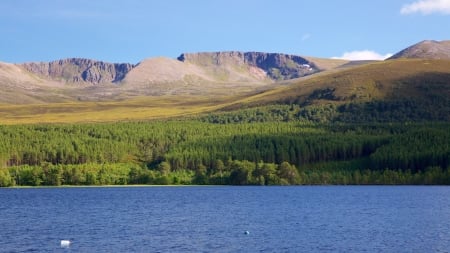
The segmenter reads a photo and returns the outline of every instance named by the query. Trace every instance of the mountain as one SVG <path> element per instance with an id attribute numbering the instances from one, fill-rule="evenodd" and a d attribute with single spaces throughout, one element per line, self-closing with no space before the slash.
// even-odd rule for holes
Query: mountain
<path id="1" fill-rule="evenodd" d="M 210 53 L 184 53 L 175 60 L 162 57 L 144 60 L 136 65 L 128 63 L 111 63 L 89 59 L 77 58 L 71 58 L 47 62 L 34 62 L 18 64 L 18 66 L 43 79 L 78 84 L 118 84 L 122 82 L 130 84 L 149 84 L 175 82 L 190 80 L 198 81 L 202 80 L 210 82 L 266 82 L 290 79 L 312 74 L 321 70 L 313 62 L 299 56 L 272 53 L 242 52 L 214 52 Z"/>
<path id="2" fill-rule="evenodd" d="M 120 82 L 133 67 L 133 65 L 128 63 L 109 63 L 87 59 L 77 58 L 70 58 L 50 62 L 28 63 L 24 63 L 19 65 L 28 71 L 44 78 L 72 83 L 89 83 L 93 84 L 104 83 L 113 83 Z"/>
<path id="3" fill-rule="evenodd" d="M 407 121 L 421 121 L 425 120 L 436 121 L 450 121 L 450 60 L 418 59 L 398 59 L 368 64 L 340 71 L 326 73 L 306 79 L 300 79 L 287 86 L 277 88 L 255 95 L 247 97 L 227 105 L 224 109 L 228 111 L 277 105 L 295 105 L 301 108 L 296 115 L 300 115 L 302 110 L 309 110 L 309 116 L 326 113 L 325 117 L 345 115 L 345 121 L 357 119 L 392 121 L 402 120 Z"/>
<path id="4" fill-rule="evenodd" d="M 52 122 L 146 119 L 151 118 L 183 116 L 207 112 L 279 105 L 295 105 L 305 109 L 331 105 L 343 112 L 347 111 L 348 104 L 355 108 L 366 108 L 360 114 L 377 114 L 373 110 L 383 108 L 402 108 L 400 116 L 408 115 L 409 119 L 449 120 L 450 110 L 450 59 L 431 59 L 445 56 L 449 41 L 425 41 L 403 50 L 387 61 L 352 61 L 328 59 L 281 54 L 254 52 L 219 52 L 185 53 L 174 59 L 162 57 L 146 59 L 137 64 L 121 63 L 110 63 L 86 59 L 74 58 L 44 63 L 30 63 L 18 64 L 0 63 L 0 119 L 12 123 L 22 120 L 29 123 L 46 118 Z"/>
<path id="5" fill-rule="evenodd" d="M 348 63 L 348 61 L 335 61 L 315 58 L 324 68 L 317 67 L 314 62 L 303 57 L 283 54 L 252 52 L 239 52 L 232 51 L 228 52 L 192 53 L 181 54 L 176 60 L 162 57 L 147 59 L 136 65 L 125 77 L 121 82 L 122 89 L 140 90 L 140 94 L 154 95 L 173 94 L 189 94 L 193 95 L 206 94 L 214 95 L 223 94 L 235 94 L 252 91 L 280 81 L 292 79 L 314 74 L 321 71 Z M 326 65 L 327 60 L 334 63 Z"/>
<path id="6" fill-rule="evenodd" d="M 0 77 L 0 103 L 26 104 L 31 103 L 46 103 L 70 101 L 95 101 L 120 100 L 138 96 L 182 95 L 206 95 L 217 96 L 247 94 L 269 89 L 283 81 L 308 76 L 347 64 L 350 61 L 302 57 L 293 55 L 270 53 L 229 51 L 231 52 L 183 53 L 176 59 L 162 57 L 146 59 L 137 64 L 123 63 L 111 63 L 89 59 L 77 58 L 71 58 L 47 62 L 32 62 L 20 64 L 3 64 L 14 71 L 4 72 Z"/>
<path id="7" fill-rule="evenodd" d="M 180 56 L 177 59 L 183 62 L 191 63 L 205 68 L 211 72 L 218 74 L 226 78 L 233 78 L 232 73 L 244 73 L 254 78 L 262 80 L 266 78 L 277 81 L 297 78 L 315 73 L 321 70 L 312 62 L 303 57 L 292 55 L 273 53 L 249 52 L 236 52 L 232 51 L 230 52 L 196 53 L 192 54 L 187 53 Z"/>
<path id="8" fill-rule="evenodd" d="M 388 59 L 409 58 L 413 58 L 434 59 L 446 59 L 450 60 L 450 40 L 443 41 L 425 40 L 409 47 L 395 54 Z"/>
<path id="9" fill-rule="evenodd" d="M 183 53 L 176 60 L 162 57 L 146 59 L 135 65 L 128 63 L 109 63 L 90 59 L 76 58 L 71 58 L 47 62 L 30 62 L 16 65 L 42 78 L 69 83 L 97 84 L 104 83 L 119 83 L 123 81 L 127 83 L 164 83 L 189 79 L 190 76 L 208 81 L 221 82 L 258 82 L 263 81 L 267 82 L 294 79 L 346 64 L 350 61 L 296 56 L 276 53 L 244 52 L 232 51 L 228 52 L 192 53 Z"/>

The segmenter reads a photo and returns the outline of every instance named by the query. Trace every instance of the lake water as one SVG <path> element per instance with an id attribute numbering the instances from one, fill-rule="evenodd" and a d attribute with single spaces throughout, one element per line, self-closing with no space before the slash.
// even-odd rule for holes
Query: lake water
<path id="1" fill-rule="evenodd" d="M 84 188 L 40 188 L 0 189 L 0 252 L 450 252 L 450 187 L 380 186 L 312 186 L 290 187 L 213 187 L 140 187 Z M 60 240 L 69 240 L 73 243 L 67 248 L 61 248 Z"/>

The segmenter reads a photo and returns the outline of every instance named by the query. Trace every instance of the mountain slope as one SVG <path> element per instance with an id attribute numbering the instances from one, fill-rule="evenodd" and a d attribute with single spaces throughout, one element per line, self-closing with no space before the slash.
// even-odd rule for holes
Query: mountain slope
<path id="1" fill-rule="evenodd" d="M 408 58 L 436 59 L 446 59 L 450 60 L 450 40 L 445 41 L 441 41 L 425 40 L 409 47 L 401 51 L 389 58 L 389 59 Z"/>
<path id="2" fill-rule="evenodd" d="M 142 95 L 190 94 L 195 95 L 231 94 L 233 93 L 248 92 L 260 87 L 270 84 L 272 82 L 262 70 L 246 66 L 239 66 L 224 64 L 217 66 L 201 66 L 188 62 L 183 62 L 178 60 L 161 57 L 144 60 L 136 65 L 121 82 L 120 89 L 129 92 L 138 92 Z"/>
<path id="3" fill-rule="evenodd" d="M 250 107 L 271 104 L 296 104 L 305 105 L 331 103 L 338 104 L 353 102 L 363 102 L 379 100 L 412 100 L 434 102 L 439 101 L 449 106 L 450 98 L 450 61 L 446 60 L 401 59 L 369 64 L 345 70 L 298 81 L 289 86 L 279 88 L 244 99 L 230 108 Z"/>
<path id="4" fill-rule="evenodd" d="M 58 92 L 54 92 L 62 87 L 61 83 L 45 79 L 33 74 L 14 64 L 4 63 L 0 62 L 0 103 L 11 104 L 24 104 L 48 102 L 63 102 L 70 98 Z M 72 88 L 68 87 L 65 89 L 69 90 Z"/>
<path id="5" fill-rule="evenodd" d="M 220 52 L 185 54 L 183 54 L 177 59 L 181 61 L 187 62 L 204 67 L 211 72 L 228 78 L 232 77 L 231 73 L 236 72 L 245 73 L 245 76 L 250 76 L 258 80 L 264 80 L 265 78 L 269 78 L 273 80 L 284 80 L 296 78 L 315 73 L 319 71 L 315 64 L 305 58 L 299 56 L 273 53 L 249 52 L 239 52 L 231 51 L 229 52 Z"/>

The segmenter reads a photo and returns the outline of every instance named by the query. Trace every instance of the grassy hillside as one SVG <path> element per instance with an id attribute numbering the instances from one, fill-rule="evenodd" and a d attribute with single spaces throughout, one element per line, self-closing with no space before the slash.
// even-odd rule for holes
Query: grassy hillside
<path id="1" fill-rule="evenodd" d="M 159 97 L 144 97 L 121 101 L 101 102 L 75 102 L 63 103 L 16 105 L 0 105 L 0 124 L 20 124 L 43 123 L 70 123 L 93 122 L 136 121 L 141 120 L 164 119 L 175 117 L 184 117 L 217 110 L 221 104 L 228 103 L 229 98 L 225 97 L 212 98 L 191 96 L 161 96 Z"/>
<path id="2" fill-rule="evenodd" d="M 358 101 L 360 102 L 379 99 L 400 99 L 409 98 L 425 100 L 433 99 L 437 97 L 443 99 L 450 96 L 450 61 L 442 60 L 426 60 L 420 59 L 408 60 L 402 59 L 372 63 L 341 71 L 323 75 L 317 77 L 298 81 L 286 87 L 279 88 L 247 98 L 235 104 L 248 106 L 281 103 L 294 103 L 307 104 L 330 103 L 339 103 L 351 101 Z"/>
<path id="3" fill-rule="evenodd" d="M 421 42 L 420 42 L 409 47 L 393 55 L 390 59 L 407 58 L 412 58 L 433 59 L 445 59 L 450 60 L 450 40 L 442 41 L 426 40 Z"/>
<path id="4" fill-rule="evenodd" d="M 292 118 L 302 118 L 311 119 L 311 114 L 323 121 L 382 121 L 422 121 L 427 120 L 450 121 L 450 61 L 442 60 L 402 59 L 373 63 L 339 71 L 327 73 L 306 79 L 301 79 L 294 83 L 249 97 L 243 99 L 223 108 L 228 111 L 233 111 L 252 108 L 257 108 L 261 111 L 274 111 L 274 106 L 278 105 L 276 111 L 280 111 Z M 282 105 L 290 105 L 283 108 Z"/>

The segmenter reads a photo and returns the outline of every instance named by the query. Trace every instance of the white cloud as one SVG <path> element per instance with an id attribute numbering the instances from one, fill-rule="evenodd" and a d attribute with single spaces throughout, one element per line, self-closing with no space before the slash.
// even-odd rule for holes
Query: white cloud
<path id="1" fill-rule="evenodd" d="M 361 51 L 357 51 L 345 52 L 342 56 L 336 57 L 331 57 L 334 59 L 356 60 L 383 60 L 392 56 L 393 55 L 389 53 L 384 55 L 378 53 L 370 50 L 363 50 Z"/>
<path id="2" fill-rule="evenodd" d="M 433 13 L 450 14 L 450 0 L 419 0 L 421 1 L 416 1 L 412 3 L 404 5 L 399 12 L 404 15 L 416 13 L 421 13 L 425 15 Z"/>

